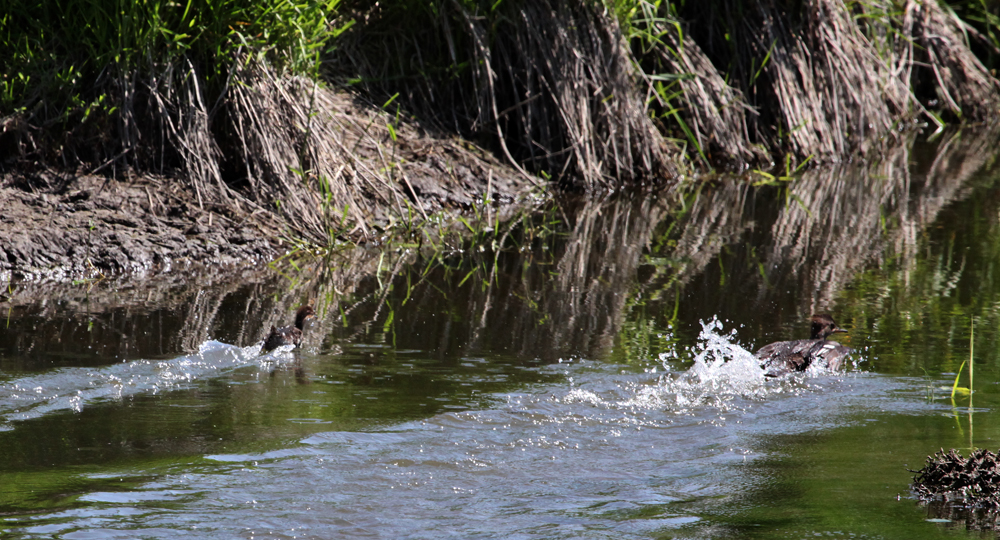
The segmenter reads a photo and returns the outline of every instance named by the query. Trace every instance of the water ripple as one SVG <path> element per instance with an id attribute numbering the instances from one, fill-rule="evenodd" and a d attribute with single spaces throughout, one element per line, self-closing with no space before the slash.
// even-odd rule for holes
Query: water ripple
<path id="1" fill-rule="evenodd" d="M 247 365 L 268 365 L 280 360 L 287 351 L 280 348 L 267 355 L 259 355 L 259 343 L 243 348 L 215 341 L 205 341 L 197 353 L 168 360 L 139 360 L 95 368 L 63 368 L 36 375 L 10 380 L 0 384 L 0 432 L 12 429 L 11 422 L 37 418 L 54 411 L 65 410 L 81 411 L 85 405 L 104 400 L 118 400 L 132 395 L 149 394 L 189 387 L 196 381 Z"/>

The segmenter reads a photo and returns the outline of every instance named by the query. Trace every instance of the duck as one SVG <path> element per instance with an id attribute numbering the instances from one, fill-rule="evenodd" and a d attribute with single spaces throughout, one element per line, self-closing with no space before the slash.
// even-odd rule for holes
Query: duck
<path id="1" fill-rule="evenodd" d="M 854 350 L 836 342 L 826 340 L 831 334 L 847 332 L 841 329 L 829 314 L 813 314 L 811 318 L 811 335 L 810 339 L 777 342 L 766 345 L 757 351 L 754 356 L 759 360 L 766 377 L 778 377 L 795 371 L 804 371 L 813 364 L 821 365 L 830 370 L 841 370 L 847 358 Z"/>
<path id="2" fill-rule="evenodd" d="M 295 321 L 294 326 L 288 326 L 279 328 L 272 326 L 270 332 L 264 341 L 262 347 L 262 352 L 265 353 L 284 345 L 289 345 L 298 346 L 301 342 L 303 330 L 306 319 L 313 317 L 315 312 L 312 306 L 308 305 L 304 305 L 299 307 L 296 311 Z"/>

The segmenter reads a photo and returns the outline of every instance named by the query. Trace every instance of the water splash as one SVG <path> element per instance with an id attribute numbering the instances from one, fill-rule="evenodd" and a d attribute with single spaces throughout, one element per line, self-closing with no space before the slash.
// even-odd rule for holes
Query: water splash
<path id="1" fill-rule="evenodd" d="M 693 366 L 687 372 L 687 376 L 695 384 L 706 385 L 717 390 L 741 392 L 753 392 L 763 384 L 765 371 L 752 353 L 737 343 L 735 329 L 726 334 L 723 333 L 723 325 L 716 317 L 707 322 L 701 321 L 702 327 Z"/>
<path id="2" fill-rule="evenodd" d="M 785 392 L 796 385 L 795 381 L 768 381 L 757 359 L 737 342 L 735 330 L 726 333 L 721 322 L 717 318 L 704 322 L 697 343 L 693 349 L 695 364 L 685 371 L 677 372 L 671 366 L 677 355 L 663 352 L 658 359 L 662 367 L 649 370 L 645 374 L 637 375 L 620 374 L 612 388 L 574 386 L 561 400 L 566 403 L 586 403 L 599 408 L 636 411 L 643 410 L 671 411 L 684 414 L 709 407 L 722 411 L 741 409 L 772 394 Z"/>
<path id="3" fill-rule="evenodd" d="M 65 410 L 80 411 L 88 404 L 103 400 L 115 400 L 134 395 L 155 393 L 189 387 L 199 380 L 218 375 L 222 372 L 250 365 L 258 365 L 265 368 L 280 360 L 290 347 L 281 347 L 265 355 L 259 355 L 260 345 L 256 344 L 243 348 L 215 341 L 207 341 L 201 344 L 197 353 L 168 360 L 139 360 L 94 368 L 67 368 L 10 380 L 0 383 L 0 432 L 12 429 L 11 422 L 37 418 L 52 411 Z"/>
<path id="4" fill-rule="evenodd" d="M 702 327 L 695 350 L 694 365 L 684 372 L 672 374 L 668 373 L 661 376 L 655 390 L 670 397 L 677 408 L 684 409 L 700 405 L 710 405 L 724 409 L 730 409 L 736 400 L 742 399 L 759 400 L 781 389 L 766 384 L 765 373 L 757 359 L 737 342 L 735 330 L 725 333 L 721 322 L 715 317 L 711 320 L 701 322 Z M 668 359 L 661 355 L 660 360 L 664 367 L 669 369 L 667 363 Z"/>

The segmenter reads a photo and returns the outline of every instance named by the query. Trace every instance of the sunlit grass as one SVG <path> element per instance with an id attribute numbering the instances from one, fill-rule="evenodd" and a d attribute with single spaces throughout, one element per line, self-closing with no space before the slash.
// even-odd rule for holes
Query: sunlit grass
<path id="1" fill-rule="evenodd" d="M 65 0 L 55 3 L 41 0 L 9 0 L 0 21 L 0 115 L 24 110 L 35 123 L 46 124 L 89 120 L 99 111 L 111 115 L 121 106 L 121 95 L 109 100 L 107 93 L 113 89 L 126 94 L 143 77 L 178 62 L 198 74 L 209 87 L 222 88 L 230 67 L 240 52 L 252 57 L 265 59 L 273 66 L 299 73 L 317 72 L 319 55 L 327 46 L 340 0 L 317 1 L 313 0 L 189 0 L 185 1 Z"/>

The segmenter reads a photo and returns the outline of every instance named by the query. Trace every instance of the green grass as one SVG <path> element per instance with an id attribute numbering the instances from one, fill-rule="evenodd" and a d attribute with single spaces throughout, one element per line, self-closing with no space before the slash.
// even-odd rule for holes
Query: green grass
<path id="1" fill-rule="evenodd" d="M 301 73 L 318 72 L 318 58 L 328 45 L 340 0 L 317 1 L 313 0 L 8 0 L 0 21 L 0 115 L 5 116 L 21 111 L 33 125 L 69 124 L 93 119 L 96 112 L 119 113 L 129 89 L 171 69 L 198 74 L 210 97 L 223 89 L 230 66 L 244 56 L 262 58 L 276 68 Z"/>

